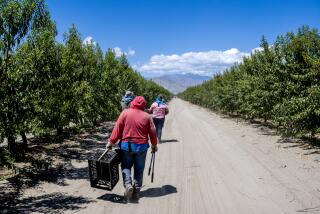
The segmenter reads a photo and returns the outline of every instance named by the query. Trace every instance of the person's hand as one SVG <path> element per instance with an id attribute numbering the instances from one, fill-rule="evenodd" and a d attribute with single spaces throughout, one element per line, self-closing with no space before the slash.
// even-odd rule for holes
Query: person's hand
<path id="1" fill-rule="evenodd" d="M 154 153 L 158 151 L 158 149 L 157 145 L 152 145 L 151 148 L 151 153 Z"/>
<path id="2" fill-rule="evenodd" d="M 109 142 L 108 142 L 106 146 L 107 151 L 108 150 L 112 150 L 113 144 Z"/>

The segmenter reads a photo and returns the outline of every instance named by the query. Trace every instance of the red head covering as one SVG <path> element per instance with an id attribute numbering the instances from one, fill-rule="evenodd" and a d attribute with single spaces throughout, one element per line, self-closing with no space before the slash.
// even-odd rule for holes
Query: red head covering
<path id="1" fill-rule="evenodd" d="M 137 96 L 137 98 L 136 96 L 130 104 L 130 107 L 132 108 L 141 109 L 139 110 L 144 110 L 146 106 L 146 101 L 144 97 L 142 96 Z"/>

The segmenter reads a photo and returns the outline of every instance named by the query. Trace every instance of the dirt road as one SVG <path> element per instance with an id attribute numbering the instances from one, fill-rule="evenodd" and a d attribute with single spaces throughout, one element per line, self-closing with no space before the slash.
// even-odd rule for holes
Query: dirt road
<path id="1" fill-rule="evenodd" d="M 180 213 L 184 214 L 219 213 L 268 213 L 272 214 L 283 213 L 320 213 L 320 155 L 319 151 L 308 146 L 284 140 L 265 127 L 239 122 L 235 119 L 225 118 L 202 108 L 190 104 L 175 98 L 170 104 L 170 113 L 166 121 L 163 135 L 164 143 L 159 145 L 159 151 L 156 155 L 155 172 L 155 182 L 151 183 L 145 169 L 144 185 L 140 201 L 136 204 L 126 204 L 122 203 L 123 188 L 120 182 L 112 192 L 90 188 L 87 173 L 87 161 L 72 160 L 74 176 L 64 177 L 64 184 L 45 182 L 40 183 L 36 188 L 27 189 L 21 198 L 21 202 L 29 203 L 32 205 L 25 205 L 26 210 L 37 212 L 94 213 L 121 214 L 137 213 L 156 214 Z M 79 172 L 84 173 L 83 177 L 78 176 Z M 37 203 L 41 197 L 42 202 Z M 147 159 L 148 166 L 150 155 Z M 42 201 L 47 198 L 47 203 Z M 23 208 L 23 204 L 17 205 Z"/>

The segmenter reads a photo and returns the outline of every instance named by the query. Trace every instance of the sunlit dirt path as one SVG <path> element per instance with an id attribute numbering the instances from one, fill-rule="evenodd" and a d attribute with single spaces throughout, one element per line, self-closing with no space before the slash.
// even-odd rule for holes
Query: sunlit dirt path
<path id="1" fill-rule="evenodd" d="M 209 111 L 178 99 L 173 99 L 170 104 L 170 113 L 166 120 L 163 136 L 164 142 L 159 145 L 159 151 L 156 155 L 155 170 L 155 181 L 151 184 L 150 177 L 146 175 L 150 157 L 148 153 L 144 181 L 144 185 L 139 203 L 131 204 L 126 204 L 122 202 L 123 188 L 120 181 L 112 192 L 90 188 L 87 173 L 87 161 L 73 160 L 74 174 L 77 175 L 77 169 L 86 175 L 76 179 L 71 176 L 65 179 L 64 186 L 53 183 L 43 182 L 35 188 L 26 190 L 23 197 L 34 197 L 59 193 L 63 197 L 70 196 L 69 201 L 67 197 L 63 200 L 55 202 L 56 209 L 33 209 L 37 212 L 91 213 L 122 214 L 136 213 L 157 214 L 179 213 L 183 214 L 206 213 L 210 214 L 229 213 L 268 213 L 272 214 L 281 213 L 320 213 L 320 155 L 303 148 L 298 144 L 286 142 L 269 130 L 261 126 L 239 122 L 235 119 L 225 118 Z M 33 200 L 28 203 L 37 203 Z M 40 207 L 44 205 L 40 203 Z"/>

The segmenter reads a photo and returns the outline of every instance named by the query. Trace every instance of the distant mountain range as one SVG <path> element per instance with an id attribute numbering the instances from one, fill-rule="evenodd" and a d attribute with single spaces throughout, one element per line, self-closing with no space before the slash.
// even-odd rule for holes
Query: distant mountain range
<path id="1" fill-rule="evenodd" d="M 213 77 L 190 74 L 173 74 L 171 75 L 166 75 L 158 77 L 151 78 L 153 81 L 162 86 L 174 94 L 177 94 L 185 90 L 186 88 L 200 84 L 207 80 L 211 79 Z"/>

